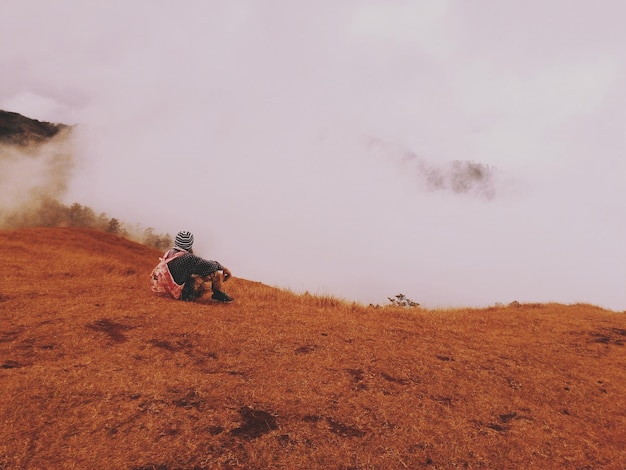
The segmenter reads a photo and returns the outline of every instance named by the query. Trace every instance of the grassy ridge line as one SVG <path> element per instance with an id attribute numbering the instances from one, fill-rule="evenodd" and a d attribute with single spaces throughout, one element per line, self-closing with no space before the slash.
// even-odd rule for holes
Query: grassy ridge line
<path id="1" fill-rule="evenodd" d="M 421 468 L 481 467 L 498 468 L 621 468 L 626 461 L 626 388 L 624 381 L 626 322 L 623 315 L 586 305 L 525 305 L 503 308 L 428 311 L 418 309 L 370 308 L 326 297 L 299 295 L 250 281 L 235 278 L 226 285 L 237 301 L 229 305 L 180 303 L 151 295 L 147 278 L 161 252 L 110 234 L 82 229 L 30 229 L 0 233 L 0 242 L 8 255 L 0 279 L 0 448 L 0 468 Z"/>

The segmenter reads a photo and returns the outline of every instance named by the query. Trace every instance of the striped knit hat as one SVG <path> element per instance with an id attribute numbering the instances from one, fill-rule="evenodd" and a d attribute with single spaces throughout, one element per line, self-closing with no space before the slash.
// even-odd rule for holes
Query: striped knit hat
<path id="1" fill-rule="evenodd" d="M 175 246 L 183 249 L 187 250 L 191 249 L 194 241 L 194 237 L 192 233 L 188 231 L 180 231 L 175 238 Z"/>

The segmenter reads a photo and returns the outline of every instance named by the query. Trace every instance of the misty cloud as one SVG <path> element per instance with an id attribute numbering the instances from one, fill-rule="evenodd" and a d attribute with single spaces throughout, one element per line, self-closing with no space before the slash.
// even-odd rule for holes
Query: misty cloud
<path id="1" fill-rule="evenodd" d="M 427 161 L 410 150 L 401 148 L 377 138 L 370 137 L 367 142 L 368 149 L 381 152 L 391 161 L 415 173 L 416 179 L 416 184 L 430 191 L 449 191 L 456 194 L 476 197 L 488 200 L 496 198 L 496 190 L 498 171 L 495 167 L 477 162 L 457 160 L 441 163 Z"/>
<path id="2" fill-rule="evenodd" d="M 46 155 L 29 161 L 45 164 L 17 169 L 14 156 L 2 160 L 2 200 L 27 197 L 35 187 L 87 206 L 170 233 L 187 228 L 195 233 L 198 252 L 228 265 L 239 276 L 302 291 L 326 293 L 367 302 L 382 302 L 400 292 L 425 306 L 475 305 L 529 301 L 588 302 L 621 310 L 626 307 L 626 235 L 624 129 L 626 119 L 624 5 L 613 0 L 594 5 L 557 0 L 504 6 L 493 0 L 479 6 L 446 1 L 352 4 L 323 1 L 305 5 L 288 2 L 188 2 L 182 8 L 163 1 L 23 2 L 0 3 L 0 43 L 13 45 L 0 51 L 0 107 L 38 119 L 74 125 L 72 177 L 50 185 L 39 178 L 63 161 Z M 371 135 L 384 145 L 371 145 Z"/>
<path id="3" fill-rule="evenodd" d="M 494 172 L 489 166 L 474 162 L 462 161 L 454 161 L 444 167 L 439 167 L 429 166 L 423 162 L 418 163 L 419 172 L 429 189 L 438 190 L 450 190 L 455 193 L 460 194 L 468 194 L 475 195 L 488 199 L 495 197 L 495 189 L 493 180 Z"/>
<path id="4" fill-rule="evenodd" d="M 16 213 L 32 211 L 48 200 L 61 198 L 66 192 L 74 163 L 71 133 L 71 128 L 60 124 L 53 124 L 25 118 L 19 114 L 0 111 L 0 225 Z"/>

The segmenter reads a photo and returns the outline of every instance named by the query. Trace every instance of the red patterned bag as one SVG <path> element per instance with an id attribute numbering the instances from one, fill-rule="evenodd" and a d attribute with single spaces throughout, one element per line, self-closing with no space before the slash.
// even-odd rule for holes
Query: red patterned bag
<path id="1" fill-rule="evenodd" d="M 151 287 L 153 292 L 159 294 L 166 294 L 176 300 L 180 299 L 184 285 L 180 285 L 175 282 L 168 267 L 167 263 L 173 259 L 174 259 L 188 252 L 171 250 L 174 253 L 168 257 L 169 252 L 162 258 L 153 270 L 151 276 Z"/>

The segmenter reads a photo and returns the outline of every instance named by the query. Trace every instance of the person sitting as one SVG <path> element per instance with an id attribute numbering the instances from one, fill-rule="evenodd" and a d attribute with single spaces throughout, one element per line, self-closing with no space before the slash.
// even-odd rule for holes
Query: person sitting
<path id="1" fill-rule="evenodd" d="M 232 277 L 231 271 L 219 262 L 202 258 L 193 253 L 194 235 L 188 231 L 181 231 L 176 235 L 174 247 L 166 252 L 152 272 L 152 290 L 156 293 L 166 293 L 173 298 L 188 301 L 194 301 L 201 297 L 205 290 L 204 283 L 210 281 L 212 293 L 211 300 L 230 304 L 234 299 L 222 291 L 222 285 Z"/>

